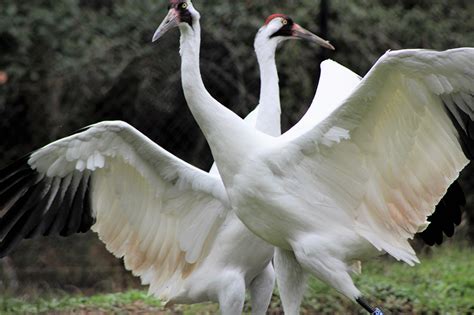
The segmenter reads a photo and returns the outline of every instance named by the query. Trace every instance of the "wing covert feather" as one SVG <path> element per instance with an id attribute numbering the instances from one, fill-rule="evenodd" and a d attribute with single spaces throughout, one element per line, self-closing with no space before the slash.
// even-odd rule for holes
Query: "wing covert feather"
<path id="1" fill-rule="evenodd" d="M 288 176 L 299 176 L 305 184 L 308 172 L 313 174 L 319 191 L 328 198 L 328 207 L 345 213 L 356 231 L 380 250 L 385 250 L 393 256 L 410 264 L 417 261 L 416 255 L 406 240 L 427 226 L 426 217 L 430 215 L 474 153 L 474 127 L 472 119 L 474 112 L 474 48 L 462 48 L 443 52 L 420 50 L 411 50 L 388 52 L 376 64 L 361 82 L 351 96 L 327 118 L 302 135 L 294 134 L 283 135 L 281 144 L 288 148 L 282 158 L 284 162 L 292 161 L 293 168 L 283 163 Z M 336 214 L 328 213 L 328 218 L 334 219 L 333 225 L 337 225 Z"/>
<path id="2" fill-rule="evenodd" d="M 342 104 L 345 99 L 350 95 L 361 81 L 361 77 L 347 68 L 332 60 L 328 59 L 322 62 L 320 67 L 321 71 L 320 77 L 315 95 L 311 104 L 308 110 L 299 122 L 285 133 L 294 137 L 297 135 L 302 135 L 327 117 Z"/>
<path id="3" fill-rule="evenodd" d="M 154 143 L 128 124 L 121 122 L 100 122 L 79 133 L 47 145 L 1 171 L 0 186 L 0 253 L 3 257 L 11 251 L 21 239 L 41 235 L 59 234 L 64 236 L 93 229 L 114 255 L 124 258 L 126 267 L 142 278 L 143 282 L 152 284 L 151 291 L 165 299 L 172 289 L 179 290 L 184 278 L 206 257 L 220 225 L 226 217 L 228 206 L 227 195 L 219 178 L 202 171 L 178 159 Z"/>

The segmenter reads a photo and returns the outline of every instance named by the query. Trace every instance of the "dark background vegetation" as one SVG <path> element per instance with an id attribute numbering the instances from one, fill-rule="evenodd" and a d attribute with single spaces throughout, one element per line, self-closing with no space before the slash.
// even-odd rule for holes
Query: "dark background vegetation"
<path id="1" fill-rule="evenodd" d="M 0 70 L 8 74 L 8 81 L 0 87 L 0 167 L 49 142 L 72 133 L 81 127 L 103 120 L 118 119 L 127 121 L 165 148 L 185 160 L 206 170 L 213 160 L 205 140 L 187 108 L 181 88 L 178 31 L 171 32 L 156 44 L 151 43 L 152 34 L 167 12 L 167 0 L 38 0 L 32 1 L 0 0 Z M 195 0 L 194 4 L 202 15 L 203 33 L 201 67 L 206 86 L 217 99 L 240 115 L 245 116 L 258 103 L 259 83 L 258 69 L 253 50 L 253 37 L 267 15 L 278 12 L 288 13 L 298 23 L 330 40 L 336 48 L 336 52 L 322 52 L 320 48 L 300 42 L 286 42 L 278 53 L 284 130 L 288 128 L 302 116 L 313 97 L 319 74 L 319 65 L 323 58 L 330 57 L 361 75 L 365 74 L 378 57 L 388 49 L 417 48 L 446 49 L 463 46 L 474 46 L 474 1 L 468 0 L 390 0 L 326 1 L 327 11 L 320 12 L 321 2 L 313 0 L 239 0 Z M 0 290 L 26 292 L 33 290 L 116 290 L 138 283 L 123 271 L 120 262 L 108 254 L 94 234 L 70 238 L 27 241 L 8 258 L 0 261 Z M 473 237 L 474 225 L 467 214 L 456 239 L 463 241 Z M 471 168 L 463 176 L 463 185 L 471 204 L 474 197 L 474 181 Z M 473 206 L 467 206 L 466 213 L 472 212 Z"/>

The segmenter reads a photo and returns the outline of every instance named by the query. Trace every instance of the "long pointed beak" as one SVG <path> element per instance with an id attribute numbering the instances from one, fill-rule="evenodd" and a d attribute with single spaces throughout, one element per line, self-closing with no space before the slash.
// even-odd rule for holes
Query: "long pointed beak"
<path id="1" fill-rule="evenodd" d="M 294 24 L 293 29 L 293 37 L 300 38 L 308 41 L 313 42 L 323 47 L 333 50 L 335 50 L 334 46 L 333 46 L 328 42 L 330 41 L 325 40 L 318 36 L 305 29 L 299 25 L 298 24 Z"/>
<path id="2" fill-rule="evenodd" d="M 170 30 L 178 26 L 179 24 L 179 18 L 177 13 L 175 9 L 171 8 L 173 9 L 170 9 L 167 15 L 158 28 L 155 32 L 153 36 L 152 42 L 156 41 L 160 38 L 166 33 Z"/>

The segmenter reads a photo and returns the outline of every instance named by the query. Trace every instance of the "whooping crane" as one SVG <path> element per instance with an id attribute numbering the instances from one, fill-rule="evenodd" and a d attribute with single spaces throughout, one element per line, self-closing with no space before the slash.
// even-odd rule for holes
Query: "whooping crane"
<path id="1" fill-rule="evenodd" d="M 168 16 L 157 31 L 160 35 L 177 25 L 181 31 L 182 80 L 185 96 L 191 111 L 209 143 L 232 206 L 237 215 L 250 230 L 268 242 L 288 252 L 285 263 L 294 265 L 295 274 L 302 270 L 311 273 L 372 313 L 382 313 L 366 303 L 349 275 L 352 263 L 386 252 L 397 259 L 412 265 L 419 260 L 407 240 L 427 227 L 427 219 L 473 155 L 474 81 L 474 48 L 461 48 L 440 52 L 425 50 L 405 50 L 389 52 L 382 56 L 349 97 L 323 121 L 308 128 L 294 128 L 276 139 L 247 126 L 238 116 L 223 106 L 208 93 L 200 77 L 199 60 L 200 32 L 200 15 L 189 0 L 172 1 L 179 7 L 179 19 Z M 457 208 L 460 200 L 452 200 Z"/>
<path id="2" fill-rule="evenodd" d="M 265 314 L 273 291 L 274 275 L 272 264 L 273 247 L 249 231 L 232 212 L 224 209 L 230 205 L 217 171 L 202 172 L 167 152 L 125 122 L 100 122 L 79 133 L 52 143 L 0 171 L 0 257 L 6 256 L 22 239 L 40 235 L 68 235 L 93 229 L 114 255 L 124 258 L 125 266 L 150 287 L 150 292 L 170 303 L 194 303 L 208 301 L 219 302 L 222 314 L 241 314 L 247 287 L 251 291 L 252 314 Z M 275 54 L 278 43 L 290 38 L 301 38 L 319 43 L 328 48 L 333 46 L 300 27 L 291 35 L 279 20 L 283 18 L 292 23 L 288 16 L 274 15 L 269 18 L 256 36 L 255 47 L 261 72 L 262 87 L 259 107 L 249 118 L 249 124 L 273 136 L 280 135 L 280 104 Z"/>

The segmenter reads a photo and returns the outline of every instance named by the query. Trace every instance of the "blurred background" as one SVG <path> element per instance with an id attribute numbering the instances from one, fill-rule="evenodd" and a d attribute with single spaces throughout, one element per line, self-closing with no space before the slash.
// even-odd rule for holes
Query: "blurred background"
<path id="1" fill-rule="evenodd" d="M 163 147 L 184 160 L 207 170 L 213 159 L 205 140 L 187 108 L 181 88 L 178 30 L 171 32 L 157 43 L 150 43 L 153 33 L 167 12 L 167 0 L 38 0 L 32 1 L 0 0 L 0 167 L 56 139 L 69 135 L 80 128 L 98 121 L 116 119 L 127 121 Z M 474 45 L 474 2 L 470 0 L 360 0 L 356 1 L 280 0 L 195 0 L 194 4 L 202 15 L 203 32 L 201 66 L 204 81 L 213 96 L 244 118 L 255 106 L 259 96 L 259 73 L 253 50 L 254 35 L 270 13 L 287 13 L 302 26 L 331 41 L 337 49 L 334 53 L 306 43 L 293 41 L 284 43 L 277 54 L 281 93 L 283 130 L 287 129 L 300 119 L 311 102 L 318 82 L 320 61 L 331 58 L 363 76 L 384 51 L 406 48 L 427 48 L 440 50 Z M 139 285 L 138 281 L 123 269 L 121 261 L 111 256 L 93 233 L 64 239 L 54 238 L 26 241 L 9 257 L 0 261 L 0 293 L 29 294 L 59 290 L 70 292 L 89 292 L 118 290 Z M 471 168 L 464 171 L 462 184 L 469 198 L 463 222 L 454 239 L 443 246 L 451 246 L 457 242 L 472 244 L 474 237 L 474 176 Z"/>

